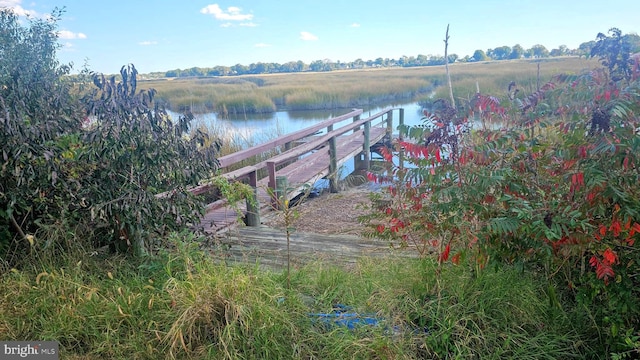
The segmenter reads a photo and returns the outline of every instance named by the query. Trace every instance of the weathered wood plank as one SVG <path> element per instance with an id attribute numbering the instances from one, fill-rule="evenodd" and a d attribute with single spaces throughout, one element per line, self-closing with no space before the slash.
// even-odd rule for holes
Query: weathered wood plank
<path id="1" fill-rule="evenodd" d="M 293 232 L 290 236 L 290 254 L 292 265 L 296 266 L 319 260 L 326 261 L 338 265 L 344 265 L 354 263 L 364 256 L 371 257 L 415 257 L 416 252 L 410 249 L 404 250 L 395 250 L 390 248 L 388 241 L 376 239 L 367 239 L 352 235 L 334 235 Z M 240 227 L 226 233 L 224 238 L 220 239 L 220 250 L 213 255 L 219 259 L 231 263 L 258 264 L 263 267 L 273 269 L 281 269 L 287 266 L 287 244 L 286 233 L 282 230 L 262 226 L 260 227 Z"/>

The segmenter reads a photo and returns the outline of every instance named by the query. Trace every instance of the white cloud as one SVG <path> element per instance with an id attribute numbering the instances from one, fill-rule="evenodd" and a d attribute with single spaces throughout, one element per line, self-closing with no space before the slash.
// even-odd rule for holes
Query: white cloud
<path id="1" fill-rule="evenodd" d="M 147 46 L 159 44 L 158 43 L 157 41 L 141 41 L 143 42 L 139 42 L 138 44 L 143 46 Z"/>
<path id="2" fill-rule="evenodd" d="M 354 23 L 350 25 L 350 27 L 355 28 L 359 28 L 361 25 L 358 23 Z"/>
<path id="3" fill-rule="evenodd" d="M 313 41 L 318 40 L 318 37 L 308 32 L 304 31 L 303 30 L 300 34 L 300 39 L 301 39 L 305 41 Z"/>
<path id="4" fill-rule="evenodd" d="M 215 19 L 223 21 L 249 21 L 253 19 L 253 14 L 243 14 L 241 8 L 237 7 L 228 7 L 225 12 L 218 4 L 211 4 L 201 9 L 200 12 L 207 15 L 212 15 Z"/>
<path id="5" fill-rule="evenodd" d="M 243 23 L 239 24 L 240 26 L 247 27 L 257 27 L 258 25 L 254 23 L 250 22 L 251 23 Z"/>
<path id="6" fill-rule="evenodd" d="M 0 8 L 11 8 L 16 15 L 21 16 L 31 16 L 35 17 L 38 16 L 37 12 L 33 10 L 29 10 L 25 9 L 21 6 L 22 0 L 0 0 Z"/>
<path id="7" fill-rule="evenodd" d="M 69 40 L 74 39 L 85 39 L 88 37 L 83 33 L 76 33 L 66 30 L 61 30 L 59 31 L 58 32 L 58 37 L 61 39 Z"/>
<path id="8" fill-rule="evenodd" d="M 259 48 L 264 48 L 272 46 L 270 44 L 262 43 L 258 43 L 253 46 Z"/>

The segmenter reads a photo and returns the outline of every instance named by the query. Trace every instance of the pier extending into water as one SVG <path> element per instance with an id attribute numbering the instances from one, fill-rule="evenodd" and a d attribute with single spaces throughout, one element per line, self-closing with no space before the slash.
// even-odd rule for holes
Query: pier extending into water
<path id="1" fill-rule="evenodd" d="M 404 124 L 404 108 L 391 108 L 367 117 L 363 117 L 363 109 L 357 109 L 340 116 L 328 119 L 309 127 L 277 138 L 259 145 L 230 154 L 219 158 L 222 175 L 233 181 L 241 181 L 253 187 L 255 201 L 247 201 L 240 210 L 231 208 L 224 199 L 209 204 L 201 225 L 206 232 L 214 233 L 229 228 L 242 218 L 248 226 L 260 226 L 260 214 L 278 208 L 283 199 L 292 199 L 310 189 L 319 179 L 328 179 L 330 192 L 338 192 L 337 184 L 340 168 L 348 161 L 354 159 L 356 171 L 369 169 L 371 157 L 371 147 L 392 137 L 394 126 L 394 112 L 398 117 L 398 124 Z M 189 190 L 198 196 L 215 190 L 212 185 L 204 184 Z M 250 165 L 244 165 L 251 159 L 257 163 Z"/>

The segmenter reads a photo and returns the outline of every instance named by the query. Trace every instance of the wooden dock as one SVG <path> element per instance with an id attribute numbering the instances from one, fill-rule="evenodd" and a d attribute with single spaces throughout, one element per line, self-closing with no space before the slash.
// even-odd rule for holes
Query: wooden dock
<path id="1" fill-rule="evenodd" d="M 387 138 L 391 139 L 393 130 L 393 111 L 399 111 L 399 124 L 403 123 L 404 114 L 403 109 L 388 109 L 363 119 L 361 108 L 353 111 L 270 141 L 223 157 L 219 159 L 224 176 L 234 181 L 242 181 L 253 187 L 259 205 L 255 208 L 251 207 L 248 202 L 239 209 L 240 214 L 228 206 L 224 200 L 209 205 L 200 225 L 207 233 L 216 233 L 231 228 L 243 217 L 249 226 L 260 226 L 260 213 L 271 211 L 278 205 L 278 199 L 282 199 L 282 192 L 289 200 L 308 189 L 312 188 L 316 181 L 324 178 L 329 180 L 331 192 L 337 191 L 337 178 L 340 167 L 348 161 L 354 158 L 357 170 L 367 170 L 371 159 L 370 148 Z M 238 168 L 238 164 L 255 157 L 268 158 L 256 164 Z M 195 194 L 202 194 L 212 190 L 211 186 L 204 184 L 191 190 Z"/>
<path id="2" fill-rule="evenodd" d="M 417 252 L 411 249 L 397 250 L 391 249 L 387 240 L 369 239 L 354 235 L 333 235 L 293 232 L 290 236 L 289 248 L 290 252 L 291 267 L 295 268 L 311 262 L 321 261 L 336 265 L 347 266 L 356 263 L 361 257 L 376 257 L 380 258 L 399 257 L 416 257 Z M 287 267 L 287 238 L 284 230 L 261 226 L 257 227 L 237 227 L 221 236 L 212 253 L 214 257 L 229 264 L 249 264 L 272 270 L 281 270 Z"/>

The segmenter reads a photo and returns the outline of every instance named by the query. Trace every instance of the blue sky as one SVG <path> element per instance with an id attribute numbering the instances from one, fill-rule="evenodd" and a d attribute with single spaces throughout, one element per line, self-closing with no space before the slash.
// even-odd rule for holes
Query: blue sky
<path id="1" fill-rule="evenodd" d="M 153 0 L 0 0 L 0 7 L 12 7 L 17 13 L 43 17 L 55 7 L 65 7 L 66 11 L 59 25 L 62 48 L 57 56 L 64 63 L 74 62 L 74 70 L 79 70 L 87 58 L 90 69 L 108 74 L 117 72 L 122 65 L 133 63 L 141 73 L 198 67 L 273 62 L 282 63 L 301 60 L 306 63 L 316 60 L 348 61 L 423 55 L 443 55 L 446 26 L 450 24 L 450 52 L 461 56 L 472 55 L 475 50 L 520 44 L 526 49 L 540 43 L 550 50 L 564 44 L 571 49 L 586 41 L 594 40 L 598 32 L 607 32 L 610 27 L 618 27 L 625 33 L 640 33 L 640 0 L 605 1 L 601 0 L 455 0 L 441 1 L 419 0 L 406 1 L 358 0 Z"/>

